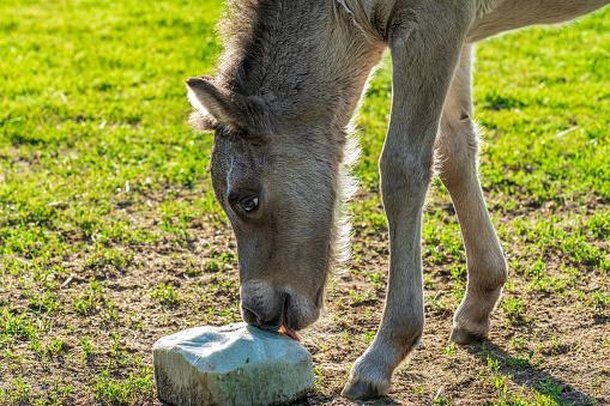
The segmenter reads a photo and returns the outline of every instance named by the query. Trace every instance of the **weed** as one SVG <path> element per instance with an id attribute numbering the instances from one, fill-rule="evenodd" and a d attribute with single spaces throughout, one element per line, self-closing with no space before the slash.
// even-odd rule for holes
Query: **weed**
<path id="1" fill-rule="evenodd" d="M 179 303 L 179 299 L 178 294 L 173 285 L 168 284 L 164 283 L 159 283 L 154 289 L 151 295 L 153 299 L 158 300 L 162 305 L 171 307 L 175 306 Z"/>
<path id="2" fill-rule="evenodd" d="M 137 403 L 137 399 L 147 395 L 152 391 L 153 385 L 152 374 L 150 370 L 146 369 L 137 374 L 130 373 L 126 378 L 113 378 L 108 370 L 104 370 L 98 377 L 95 384 L 95 396 L 98 401 L 108 404 L 115 404 L 120 405 Z"/>
<path id="3" fill-rule="evenodd" d="M 83 353 L 84 359 L 88 362 L 92 360 L 94 356 L 94 350 L 93 343 L 90 337 L 83 337 L 80 341 L 80 345 Z"/>
<path id="4" fill-rule="evenodd" d="M 76 313 L 82 316 L 93 314 L 102 305 L 104 301 L 103 289 L 100 283 L 96 281 L 92 281 L 86 289 L 80 296 L 79 298 L 75 300 L 73 306 Z"/>
<path id="5" fill-rule="evenodd" d="M 445 347 L 444 352 L 445 356 L 449 357 L 453 357 L 456 355 L 457 349 L 455 344 L 453 342 Z"/>
<path id="6" fill-rule="evenodd" d="M 502 308 L 511 322 L 519 322 L 524 320 L 525 312 L 525 305 L 522 299 L 518 298 L 513 298 L 507 297 L 502 300 Z"/>

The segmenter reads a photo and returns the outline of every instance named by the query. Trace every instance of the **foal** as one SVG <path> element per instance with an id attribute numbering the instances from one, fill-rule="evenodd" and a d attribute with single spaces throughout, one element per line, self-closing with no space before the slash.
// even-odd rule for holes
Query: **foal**
<path id="1" fill-rule="evenodd" d="M 424 324 L 421 247 L 422 207 L 431 176 L 435 148 L 439 156 L 440 177 L 449 191 L 459 218 L 467 254 L 468 282 L 465 297 L 456 312 L 451 337 L 457 344 L 485 338 L 489 330 L 489 318 L 508 276 L 505 259 L 487 211 L 477 173 L 477 137 L 473 120 L 471 88 L 472 43 L 490 36 L 527 25 L 565 21 L 608 4 L 608 0 L 233 0 L 222 27 L 226 46 L 215 78 L 201 77 L 188 79 L 189 97 L 196 110 L 191 121 L 199 129 L 216 131 L 211 170 L 215 192 L 233 227 L 237 239 L 240 270 L 242 316 L 247 322 L 269 330 L 283 329 L 290 335 L 318 319 L 327 273 L 340 254 L 343 167 L 349 125 L 371 71 L 387 46 L 391 51 L 393 67 L 392 117 L 380 161 L 382 199 L 389 223 L 390 245 L 389 285 L 381 326 L 367 351 L 355 362 L 343 395 L 358 400 L 386 394 L 393 371 L 419 341 Z"/>

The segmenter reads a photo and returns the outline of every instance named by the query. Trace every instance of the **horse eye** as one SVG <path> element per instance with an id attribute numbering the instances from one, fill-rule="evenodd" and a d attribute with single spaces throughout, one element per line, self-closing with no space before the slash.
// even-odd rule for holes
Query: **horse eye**
<path id="1" fill-rule="evenodd" d="M 258 196 L 249 196 L 244 198 L 239 201 L 239 204 L 243 211 L 247 213 L 250 213 L 257 209 L 257 208 L 259 204 L 259 200 Z"/>

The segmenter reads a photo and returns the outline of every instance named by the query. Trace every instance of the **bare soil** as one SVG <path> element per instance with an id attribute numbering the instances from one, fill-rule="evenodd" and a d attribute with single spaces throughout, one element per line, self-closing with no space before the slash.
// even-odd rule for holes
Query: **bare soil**
<path id="1" fill-rule="evenodd" d="M 425 259 L 427 309 L 425 333 L 421 344 L 395 373 L 390 396 L 369 404 L 515 404 L 522 400 L 541 405 L 547 395 L 558 404 L 610 404 L 610 308 L 590 306 L 587 297 L 591 292 L 608 290 L 607 275 L 591 272 L 562 292 L 545 293 L 530 289 L 521 276 L 512 276 L 503 298 L 519 298 L 526 306 L 518 317 L 508 315 L 501 307 L 495 310 L 489 342 L 463 347 L 448 343 L 452 314 L 458 302 L 448 268 L 450 263 L 431 263 Z M 91 388 L 100 369 L 124 366 L 114 377 L 120 379 L 151 365 L 151 345 L 160 337 L 192 326 L 206 324 L 225 324 L 239 319 L 237 270 L 234 256 L 223 262 L 220 270 L 209 267 L 209 259 L 235 250 L 229 226 L 213 218 L 196 220 L 191 224 L 189 240 L 167 238 L 153 244 L 130 248 L 134 258 L 124 270 L 102 265 L 85 273 L 80 271 L 64 281 L 59 295 L 66 301 L 83 294 L 88 280 L 100 280 L 104 286 L 104 296 L 98 310 L 85 317 L 68 310 L 43 321 L 51 333 L 58 332 L 67 347 L 58 355 L 41 358 L 33 356 L 26 341 L 17 343 L 11 350 L 17 359 L 3 373 L 6 383 L 16 376 L 24 377 L 38 392 L 53 387 L 58 381 L 72 386 L 74 394 L 90 394 L 84 397 L 67 395 L 63 400 L 66 404 L 89 404 L 97 401 Z M 385 290 L 387 259 L 387 231 L 355 226 L 354 234 L 355 252 L 350 267 L 330 275 L 325 314 L 319 322 L 301 334 L 304 343 L 314 356 L 317 378 L 315 391 L 299 404 L 351 404 L 339 395 L 353 362 L 366 348 L 380 320 Z M 175 304 L 162 303 L 150 293 L 161 283 L 175 287 L 178 297 Z M 83 364 L 79 341 L 87 335 L 100 345 L 94 355 Z M 8 297 L 3 292 L 0 301 L 13 301 L 13 308 L 28 307 L 26 297 Z M 545 258 L 547 269 L 559 271 L 561 258 Z M 81 258 L 65 258 L 77 270 L 86 269 Z M 144 399 L 140 398 L 136 403 L 158 403 L 152 390 Z M 521 244 L 506 246 L 510 263 Z M 120 338 L 119 349 L 108 345 L 117 334 Z M 155 226 L 155 218 L 139 218 L 139 222 Z M 378 273 L 381 278 L 371 280 L 371 273 Z"/>

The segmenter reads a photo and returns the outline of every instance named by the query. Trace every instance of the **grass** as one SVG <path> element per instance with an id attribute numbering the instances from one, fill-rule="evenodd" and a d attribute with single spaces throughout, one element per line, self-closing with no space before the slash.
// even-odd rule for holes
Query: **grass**
<path id="1" fill-rule="evenodd" d="M 138 2 L 4 0 L 0 5 L 0 282 L 0 404 L 147 404 L 156 402 L 149 347 L 160 336 L 194 325 L 228 323 L 239 319 L 236 250 L 226 221 L 214 199 L 207 170 L 212 137 L 189 130 L 183 80 L 194 74 L 211 73 L 221 47 L 213 28 L 223 8 L 217 0 Z M 487 403 L 500 404 L 610 403 L 609 376 L 610 338 L 607 327 L 610 320 L 610 132 L 610 9 L 561 27 L 534 28 L 487 41 L 478 47 L 475 82 L 476 116 L 484 131 L 481 164 L 483 187 L 510 264 L 511 280 L 493 320 L 492 341 L 497 347 L 465 349 L 446 344 L 451 315 L 464 293 L 466 273 L 465 255 L 447 192 L 436 179 L 429 196 L 423 232 L 427 318 L 424 346 L 395 374 L 393 399 L 423 404 Z M 363 154 L 354 172 L 361 181 L 360 192 L 351 206 L 354 225 L 354 257 L 346 271 L 333 276 L 329 284 L 328 312 L 319 325 L 305 334 L 305 343 L 314 354 L 318 379 L 312 403 L 336 400 L 351 364 L 372 339 L 382 309 L 387 267 L 387 229 L 378 194 L 377 160 L 386 128 L 390 93 L 388 58 L 370 86 L 358 121 Z"/>

